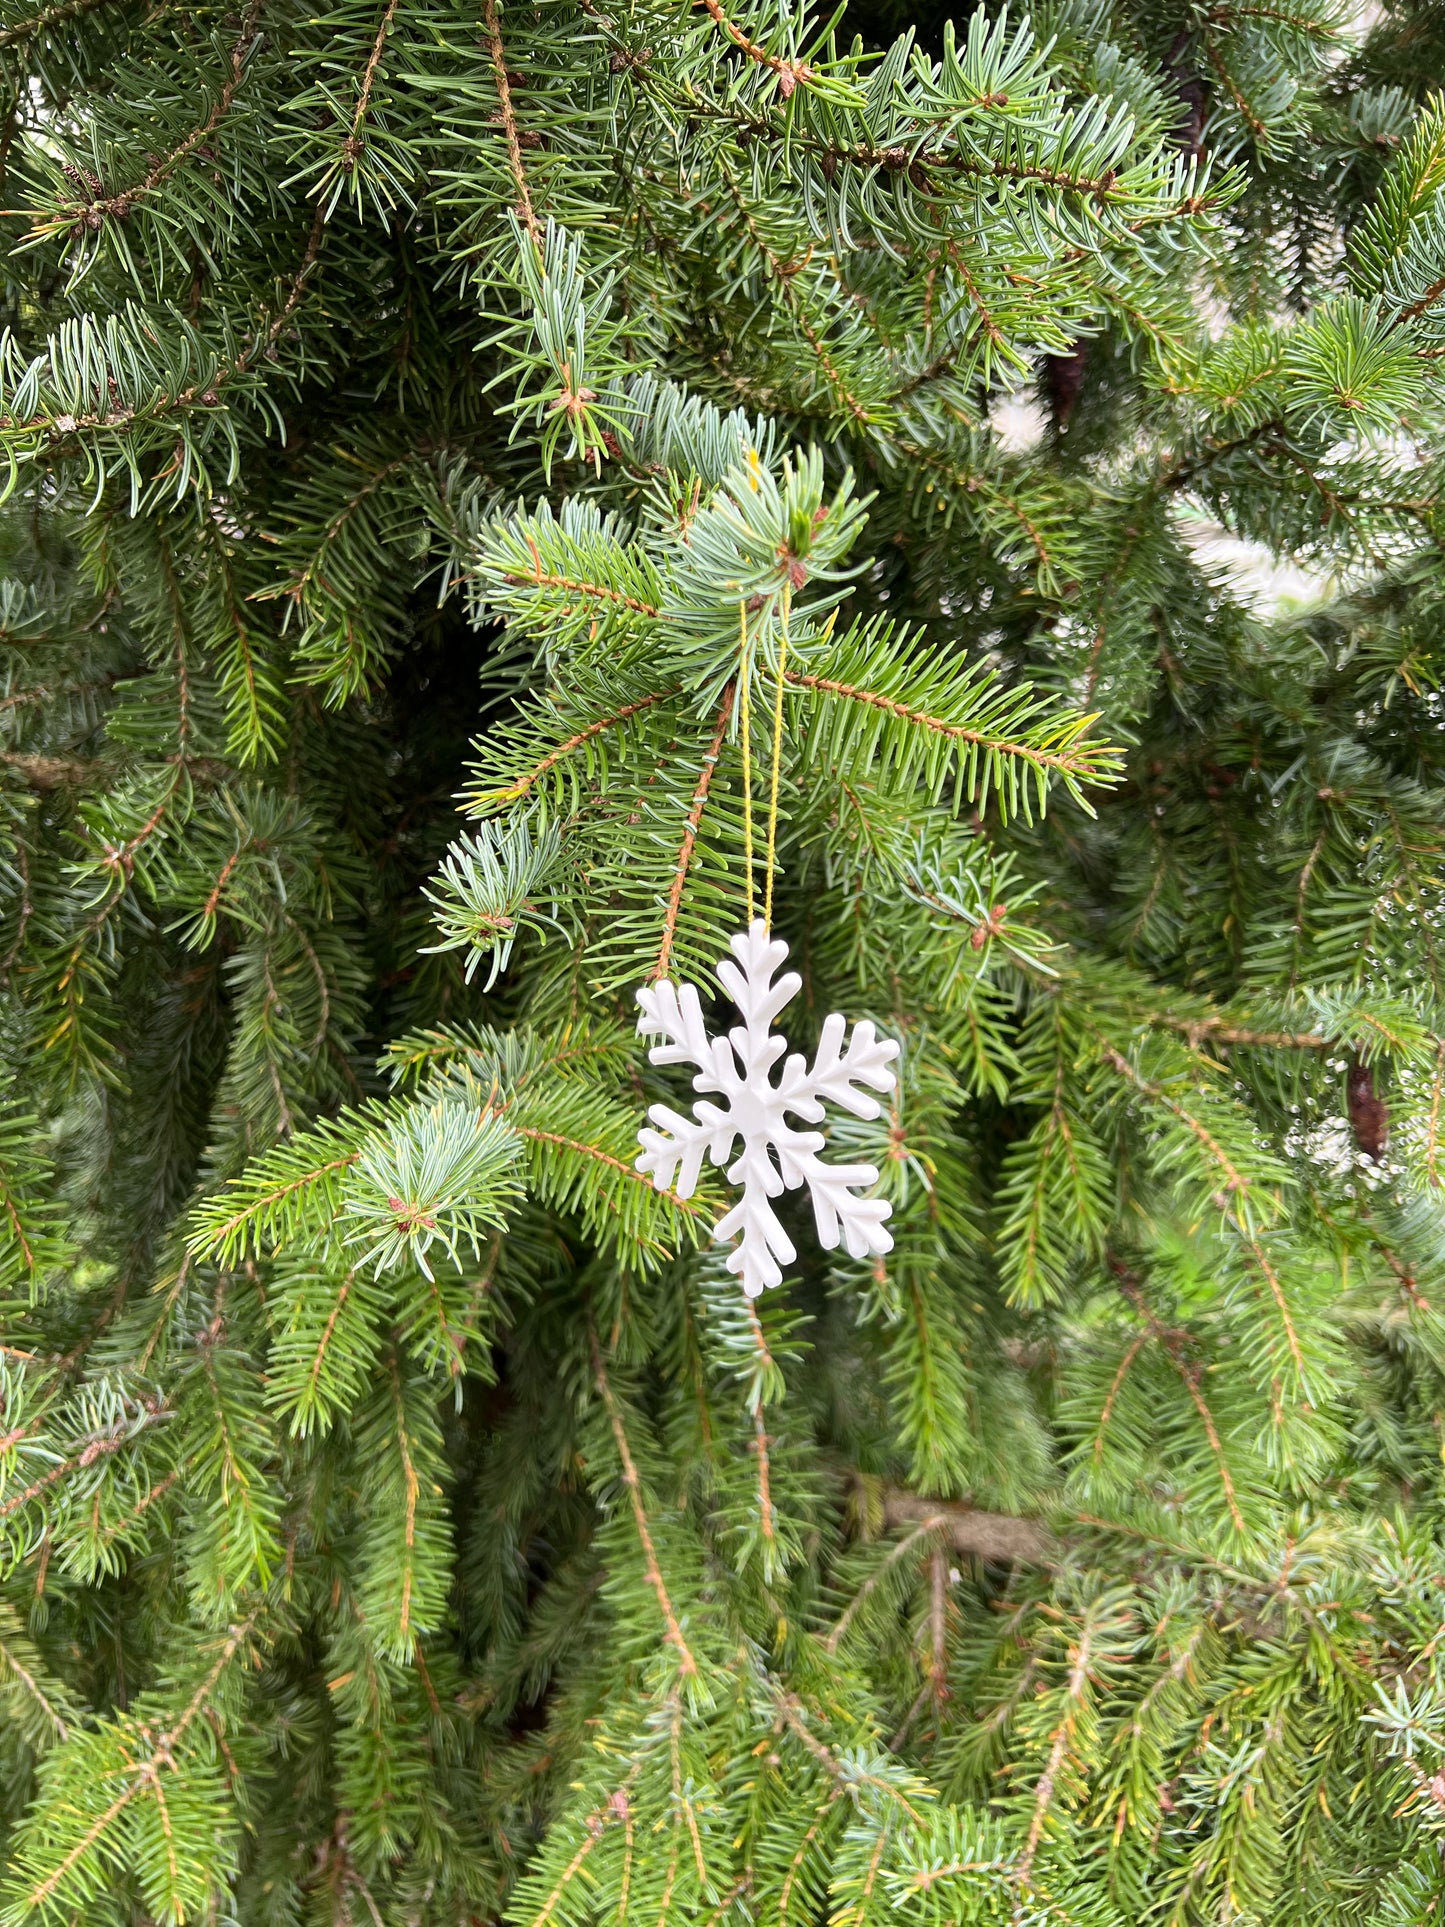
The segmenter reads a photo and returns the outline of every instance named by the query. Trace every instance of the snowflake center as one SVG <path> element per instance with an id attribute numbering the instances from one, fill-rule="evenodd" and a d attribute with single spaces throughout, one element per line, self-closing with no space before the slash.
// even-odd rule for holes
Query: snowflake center
<path id="1" fill-rule="evenodd" d="M 768 1096 L 762 1096 L 745 1086 L 730 1097 L 728 1108 L 731 1121 L 746 1140 L 771 1137 L 783 1121 L 770 1085 Z"/>

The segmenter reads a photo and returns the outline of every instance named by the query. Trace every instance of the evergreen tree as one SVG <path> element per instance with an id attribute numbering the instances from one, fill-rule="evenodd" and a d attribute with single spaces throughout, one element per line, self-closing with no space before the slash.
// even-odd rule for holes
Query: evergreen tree
<path id="1" fill-rule="evenodd" d="M 1317 1927 L 1437 1920 L 1445 1886 L 1445 730 L 1445 395 L 1445 34 L 1436 8 L 1386 0 L 1365 21 L 1333 0 L 1046 0 L 1036 15 L 804 17 L 783 0 L 336 0 L 318 15 L 283 1 L 0 0 L 1 447 L 0 714 L 0 1923 L 402 1927 L 936 1923 Z M 876 1166 L 888 1232 L 826 1248 L 802 1192 L 779 1198 L 782 1283 L 749 1298 L 712 1229 L 739 1196 L 724 1172 L 637 1168 L 648 1107 L 688 1107 L 689 1078 L 637 1034 L 637 991 L 693 986 L 710 1036 L 734 1022 L 723 958 L 753 918 L 787 941 L 802 987 L 777 1022 L 810 1062 L 833 1010 L 901 1047 L 881 1116 L 829 1111 L 827 1161 Z M 1212 525 L 1319 585 L 1276 614 L 1199 540 Z"/>

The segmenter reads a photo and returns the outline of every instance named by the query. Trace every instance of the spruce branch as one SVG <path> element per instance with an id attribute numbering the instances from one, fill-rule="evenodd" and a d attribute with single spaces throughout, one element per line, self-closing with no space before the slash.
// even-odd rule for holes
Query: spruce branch
<path id="1" fill-rule="evenodd" d="M 956 1553 L 992 1563 L 1034 1565 L 1048 1563 L 1058 1550 L 1049 1532 L 1035 1520 L 982 1510 L 954 1500 L 935 1500 L 889 1485 L 882 1493 L 883 1522 L 890 1527 L 909 1526 L 913 1529 L 890 1552 L 890 1558 L 905 1544 L 912 1545 L 918 1535 L 935 1533 L 946 1539 Z"/>
<path id="2" fill-rule="evenodd" d="M 58 0 L 58 4 L 43 8 L 34 14 L 0 28 L 0 50 L 48 33 L 54 28 L 98 8 L 113 4 L 115 0 Z"/>
<path id="3" fill-rule="evenodd" d="M 228 72 L 205 119 L 167 153 L 156 160 L 142 179 L 117 193 L 89 196 L 51 221 L 34 221 L 33 232 L 42 237 L 73 221 L 85 228 L 98 228 L 108 219 L 126 220 L 138 204 L 153 194 L 216 132 L 229 113 L 244 78 L 246 61 L 254 46 L 265 0 L 251 0 L 230 53 Z"/>
<path id="4" fill-rule="evenodd" d="M 483 0 L 483 15 L 498 104 L 511 172 L 517 195 L 517 204 L 528 238 L 540 257 L 544 246 L 542 229 L 534 207 L 527 175 L 522 156 L 522 141 L 516 116 L 496 0 Z"/>
<path id="5" fill-rule="evenodd" d="M 361 78 L 356 106 L 344 150 L 346 157 L 354 162 L 363 143 L 363 130 L 371 105 L 372 95 L 385 53 L 388 39 L 400 0 L 387 0 Z"/>
<path id="6" fill-rule="evenodd" d="M 614 1393 L 595 1330 L 588 1327 L 594 1379 L 604 1404 L 621 1466 L 622 1476 L 643 1557 L 645 1580 L 654 1593 L 663 1622 L 665 1640 L 676 1651 L 680 1674 L 686 1680 L 701 1681 L 700 1667 L 689 1646 L 660 1569 L 655 1543 L 643 1500 L 642 1485 L 628 1440 L 622 1414 Z"/>
<path id="7" fill-rule="evenodd" d="M 98 1462 L 131 1446 L 150 1426 L 168 1418 L 171 1409 L 158 1399 L 142 1400 L 133 1410 L 73 1442 L 72 1450 L 19 1490 L 6 1492 L 0 1486 L 0 1520 L 10 1518 L 77 1472 L 86 1472 Z M 13 1436 L 7 1442 L 12 1446 L 20 1440 Z"/>
<path id="8" fill-rule="evenodd" d="M 816 77 L 804 60 L 782 58 L 753 43 L 741 28 L 725 14 L 717 0 L 703 0 L 706 10 L 717 25 L 749 59 L 770 70 L 777 76 L 780 94 L 784 100 L 788 100 L 798 85 Z"/>
<path id="9" fill-rule="evenodd" d="M 1230 1518 L 1237 1534 L 1244 1538 L 1247 1528 L 1239 1504 L 1235 1485 L 1216 1420 L 1202 1392 L 1200 1364 L 1190 1354 L 1188 1334 L 1162 1324 L 1149 1304 L 1140 1279 L 1116 1256 L 1110 1253 L 1108 1263 L 1124 1294 L 1146 1325 L 1151 1336 L 1164 1352 L 1185 1388 L 1198 1415 L 1215 1462 Z"/>
<path id="10" fill-rule="evenodd" d="M 189 1884 L 178 1862 L 161 1776 L 162 1771 L 175 1771 L 190 1728 L 205 1714 L 212 1697 L 237 1655 L 247 1648 L 260 1618 L 259 1608 L 228 1631 L 206 1673 L 169 1727 L 136 1735 L 145 1748 L 141 1758 L 121 1758 L 110 1764 L 98 1786 L 88 1788 L 80 1808 L 49 1814 L 44 1807 L 37 1819 L 56 1828 L 56 1843 L 65 1849 L 50 1870 L 30 1884 L 11 1884 L 12 1899 L 6 1917 L 19 1921 L 29 1914 L 53 1912 L 56 1905 L 83 1904 L 97 1891 L 97 1856 L 118 1823 L 135 1802 L 147 1797 L 155 1803 L 165 1839 L 166 1865 L 157 1893 L 178 1900 Z M 32 1822 L 30 1847 L 24 1858 L 34 1866 L 39 1859 L 40 1824 Z M 118 1778 L 121 1785 L 87 1824 L 87 1813 Z M 54 1756 L 53 1779 L 62 1785 L 66 1754 L 63 1750 Z"/>
<path id="11" fill-rule="evenodd" d="M 762 0 L 672 9 L 337 0 L 323 14 L 9 3 L 0 151 L 16 232 L 0 370 L 0 1061 L 23 1101 L 0 1112 L 0 1650 L 8 1918 L 465 1920 L 950 1921 L 1424 1918 L 1438 1882 L 1439 1372 L 1442 1092 L 1439 398 L 1445 233 L 1440 37 L 1412 0 L 1348 37 L 1336 0 L 1229 0 L 1164 39 L 1136 7 L 916 22 L 890 45 Z M 771 926 L 798 964 L 797 1045 L 833 1010 L 901 1044 L 887 1106 L 831 1120 L 833 1158 L 876 1172 L 895 1244 L 878 1261 L 820 1253 L 804 1224 L 761 1311 L 711 1247 L 723 1191 L 659 1192 L 635 1161 L 654 1086 L 626 1014 L 638 985 L 712 998 L 768 823 Z"/>

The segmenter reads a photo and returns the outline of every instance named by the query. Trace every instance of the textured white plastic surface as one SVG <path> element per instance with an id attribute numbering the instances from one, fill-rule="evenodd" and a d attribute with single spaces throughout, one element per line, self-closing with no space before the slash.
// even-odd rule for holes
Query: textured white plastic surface
<path id="1" fill-rule="evenodd" d="M 714 1227 L 718 1241 L 741 1238 L 726 1262 L 751 1298 L 782 1280 L 781 1267 L 797 1255 L 770 1202 L 784 1191 L 806 1185 L 811 1195 L 819 1241 L 828 1250 L 842 1243 L 854 1259 L 884 1254 L 894 1242 L 884 1223 L 892 1211 L 889 1201 L 854 1194 L 878 1181 L 872 1164 L 829 1165 L 818 1156 L 827 1142 L 820 1132 L 793 1128 L 786 1113 L 813 1124 L 823 1119 L 825 1099 L 865 1120 L 879 1116 L 881 1104 L 857 1085 L 885 1094 L 895 1088 L 896 1041 L 878 1038 L 871 1021 L 860 1021 L 843 1051 L 846 1019 L 836 1012 L 825 1018 L 812 1068 L 799 1053 L 788 1055 L 775 1085 L 770 1072 L 788 1045 L 771 1025 L 802 985 L 794 971 L 773 981 L 789 950 L 759 919 L 730 944 L 734 959 L 720 962 L 717 975 L 744 1019 L 724 1037 L 709 1037 L 695 987 L 663 980 L 638 990 L 639 1033 L 665 1039 L 648 1052 L 653 1064 L 694 1066 L 694 1090 L 721 1094 L 724 1106 L 700 1098 L 690 1119 L 659 1103 L 648 1111 L 653 1126 L 640 1129 L 637 1169 L 651 1174 L 656 1187 L 691 1196 L 706 1158 L 725 1166 L 738 1138 L 743 1148 L 725 1174 L 743 1195 Z"/>

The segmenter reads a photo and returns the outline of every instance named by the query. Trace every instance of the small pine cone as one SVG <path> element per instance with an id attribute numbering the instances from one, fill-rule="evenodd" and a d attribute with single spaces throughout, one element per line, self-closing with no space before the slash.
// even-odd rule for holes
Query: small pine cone
<path id="1" fill-rule="evenodd" d="M 1080 339 L 1067 354 L 1046 356 L 1044 365 L 1047 391 L 1052 420 L 1056 430 L 1066 430 L 1082 391 L 1088 359 L 1088 343 Z"/>
<path id="2" fill-rule="evenodd" d="M 1347 1109 L 1356 1144 L 1361 1152 L 1377 1163 L 1382 1159 L 1388 1138 L 1389 1119 L 1387 1106 L 1377 1093 L 1372 1069 L 1356 1060 L 1351 1062 L 1347 1076 L 1346 1097 Z"/>

